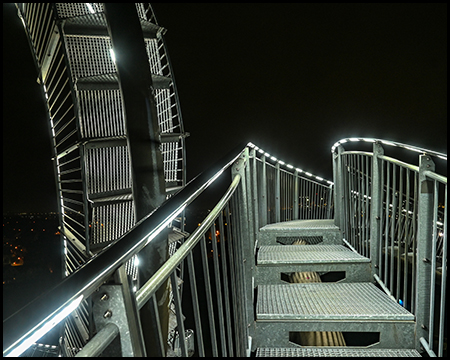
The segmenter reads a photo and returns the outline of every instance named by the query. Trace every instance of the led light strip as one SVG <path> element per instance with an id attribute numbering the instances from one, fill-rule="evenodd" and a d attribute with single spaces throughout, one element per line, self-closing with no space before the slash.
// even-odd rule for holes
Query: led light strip
<path id="1" fill-rule="evenodd" d="M 329 185 L 334 185 L 333 181 L 326 180 L 322 177 L 316 176 L 309 172 L 307 172 L 299 168 L 295 168 L 292 164 L 287 164 L 266 152 L 265 151 L 254 144 L 250 142 L 247 145 L 247 146 L 254 149 L 265 156 L 265 157 L 277 162 L 281 165 L 285 166 L 289 169 L 295 169 L 298 173 L 302 173 L 308 176 L 313 179 L 323 182 L 325 182 Z"/>
<path id="2" fill-rule="evenodd" d="M 337 147 L 342 144 L 348 142 L 360 142 L 358 141 L 366 142 L 372 142 L 370 143 L 380 142 L 383 144 L 396 147 L 402 148 L 420 153 L 425 153 L 430 155 L 435 156 L 444 160 L 447 161 L 447 154 L 441 153 L 434 151 L 414 146 L 396 142 L 373 138 L 345 138 L 336 142 L 331 148 L 331 152 L 334 153 Z"/>
<path id="3" fill-rule="evenodd" d="M 28 333 L 24 335 L 8 348 L 3 354 L 4 356 L 9 357 L 16 357 L 20 355 L 38 340 L 47 333 L 62 320 L 73 311 L 76 309 L 83 299 L 83 295 L 79 295 L 79 296 L 67 305 L 60 308 L 51 314 L 32 329 Z"/>

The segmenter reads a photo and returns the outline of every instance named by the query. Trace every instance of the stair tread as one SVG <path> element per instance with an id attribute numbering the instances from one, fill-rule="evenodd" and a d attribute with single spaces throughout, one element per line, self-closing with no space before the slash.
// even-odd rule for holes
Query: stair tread
<path id="1" fill-rule="evenodd" d="M 264 245 L 259 248 L 257 260 L 257 265 L 282 265 L 305 264 L 318 264 L 344 262 L 349 263 L 361 262 L 366 263 L 370 262 L 370 259 L 356 253 L 341 245 Z"/>
<path id="2" fill-rule="evenodd" d="M 371 283 L 306 283 L 302 284 L 274 285 L 258 285 L 257 320 L 299 320 L 303 321 L 312 320 L 335 320 L 348 321 L 377 320 L 414 321 L 414 316 Z"/>
<path id="3" fill-rule="evenodd" d="M 323 230 L 328 229 L 340 230 L 334 223 L 334 219 L 316 219 L 314 220 L 295 220 L 277 223 L 267 225 L 261 228 L 260 231 L 269 231 L 292 230 L 300 230 L 305 229 L 303 230 L 319 229 Z"/>
<path id="4" fill-rule="evenodd" d="M 258 348 L 256 352 L 256 357 L 318 357 L 322 356 L 343 357 L 353 357 L 357 356 L 366 357 L 422 357 L 415 349 L 384 349 L 337 347 L 293 347 L 291 348 Z"/>

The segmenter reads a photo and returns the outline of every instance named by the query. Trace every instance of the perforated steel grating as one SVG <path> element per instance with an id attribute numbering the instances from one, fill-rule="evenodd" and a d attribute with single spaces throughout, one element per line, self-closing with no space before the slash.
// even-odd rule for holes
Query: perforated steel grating
<path id="1" fill-rule="evenodd" d="M 414 320 L 414 316 L 392 300 L 383 292 L 370 283 L 311 283 L 307 284 L 271 285 L 258 285 L 257 320 L 381 320 Z"/>
<path id="2" fill-rule="evenodd" d="M 113 61 L 111 57 L 110 49 L 112 49 L 110 38 L 104 37 L 67 36 L 66 41 L 72 73 L 75 79 L 103 74 L 117 72 Z"/>
<path id="3" fill-rule="evenodd" d="M 81 136 L 84 138 L 95 138 L 119 136 L 123 136 L 126 134 L 123 113 L 121 97 L 119 90 L 103 90 L 101 91 L 79 91 L 78 94 L 79 103 Z"/>
<path id="4" fill-rule="evenodd" d="M 132 184 L 131 180 L 129 159 L 127 147 L 125 146 L 120 146 L 116 147 L 109 147 L 94 149 L 88 149 L 86 152 L 87 189 L 89 194 L 96 193 L 100 193 L 115 190 L 131 188 Z"/>
<path id="5" fill-rule="evenodd" d="M 358 262 L 369 262 L 371 260 L 352 251 L 341 245 L 286 245 L 282 246 L 272 245 L 267 246 L 261 246 L 258 253 L 258 265 L 275 264 L 298 264 L 313 263 Z"/>
<path id="6" fill-rule="evenodd" d="M 66 18 L 78 16 L 86 15 L 90 14 L 90 10 L 86 3 L 56 3 L 56 7 L 59 18 Z M 103 12 L 103 3 L 90 3 L 93 10 L 97 12 Z"/>
<path id="7" fill-rule="evenodd" d="M 93 212 L 91 228 L 91 243 L 93 246 L 102 244 L 102 248 L 107 243 L 118 238 L 128 231 L 135 223 L 134 209 L 132 201 L 126 201 L 126 202 L 111 204 L 103 206 L 94 207 Z"/>
<path id="8" fill-rule="evenodd" d="M 348 348 L 323 348 L 325 347 L 317 348 L 312 347 L 300 348 L 292 347 L 294 348 L 258 348 L 256 354 L 257 357 L 420 357 L 420 354 L 416 350 L 410 349 L 386 349 Z"/>
<path id="9" fill-rule="evenodd" d="M 68 18 L 77 16 L 90 15 L 92 10 L 97 13 L 104 11 L 103 3 L 89 3 L 90 7 L 85 3 L 56 3 L 56 7 L 59 18 Z M 142 3 L 136 3 L 136 7 L 138 15 L 141 18 L 146 19 L 144 7 Z"/>

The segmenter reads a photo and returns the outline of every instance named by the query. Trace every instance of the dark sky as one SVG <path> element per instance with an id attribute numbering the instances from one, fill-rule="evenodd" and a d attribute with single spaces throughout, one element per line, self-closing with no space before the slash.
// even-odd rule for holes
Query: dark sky
<path id="1" fill-rule="evenodd" d="M 160 25 L 168 29 L 166 39 L 179 93 L 185 129 L 192 134 L 187 140 L 188 180 L 203 170 L 215 160 L 241 142 L 251 141 L 283 161 L 331 180 L 331 161 L 330 148 L 339 138 L 356 136 L 376 137 L 415 145 L 447 153 L 447 4 L 387 4 L 377 5 L 355 4 L 243 4 L 154 4 L 154 9 Z M 36 72 L 21 23 L 12 4 L 3 5 L 3 211 L 57 211 L 49 132 Z"/>

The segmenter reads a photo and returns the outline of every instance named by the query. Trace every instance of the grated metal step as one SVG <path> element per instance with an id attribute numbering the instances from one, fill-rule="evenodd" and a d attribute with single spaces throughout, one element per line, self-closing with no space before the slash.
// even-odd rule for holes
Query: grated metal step
<path id="1" fill-rule="evenodd" d="M 410 349 L 390 349 L 352 348 L 337 348 L 335 347 L 331 348 L 321 347 L 319 348 L 311 347 L 305 348 L 258 348 L 256 352 L 256 357 L 422 357 L 416 350 Z"/>
<path id="2" fill-rule="evenodd" d="M 324 273 L 333 272 L 342 272 L 346 274 L 341 281 L 346 282 L 367 282 L 372 280 L 370 259 L 360 255 L 352 251 L 341 245 L 266 245 L 260 247 L 257 256 L 257 265 L 254 272 L 255 286 L 262 284 L 266 285 L 271 284 L 279 284 L 284 283 L 282 279 L 282 273 L 304 272 L 320 272 Z"/>
<path id="3" fill-rule="evenodd" d="M 362 263 L 369 263 L 370 259 L 356 253 L 341 245 L 266 245 L 260 247 L 257 258 L 257 265 L 276 265 L 299 264 L 333 263 L 353 263 L 357 262 Z"/>
<path id="4" fill-rule="evenodd" d="M 260 229 L 264 231 L 277 230 L 281 230 L 286 229 L 293 230 L 298 229 L 296 230 L 311 229 L 318 229 L 322 230 L 327 229 L 339 229 L 335 225 L 333 219 L 316 219 L 312 220 L 295 220 L 277 223 L 271 224 L 265 226 Z"/>
<path id="5" fill-rule="evenodd" d="M 324 244 L 342 244 L 342 239 L 340 231 L 338 227 L 334 225 L 334 220 L 324 219 L 318 220 L 296 220 L 266 225 L 259 230 L 259 245 L 275 245 L 277 242 L 277 237 L 281 243 L 284 237 L 315 237 L 319 236 L 322 240 Z"/>
<path id="6" fill-rule="evenodd" d="M 414 316 L 401 306 L 393 301 L 383 292 L 370 283 L 309 283 L 305 284 L 273 285 L 258 285 L 257 320 L 310 320 L 314 321 L 321 320 L 370 321 L 378 320 L 387 321 L 414 321 Z"/>

